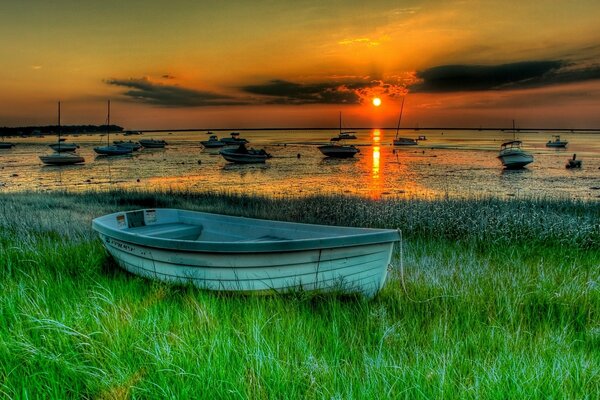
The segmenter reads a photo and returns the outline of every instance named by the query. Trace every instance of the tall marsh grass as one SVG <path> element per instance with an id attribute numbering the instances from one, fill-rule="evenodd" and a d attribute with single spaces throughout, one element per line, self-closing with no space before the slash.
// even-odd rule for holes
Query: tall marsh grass
<path id="1" fill-rule="evenodd" d="M 0 398 L 14 398 L 350 398 L 498 398 L 600 398 L 600 208 L 598 203 L 537 200 L 399 200 L 377 201 L 343 197 L 315 197 L 303 199 L 274 199 L 224 194 L 160 193 L 112 191 L 95 194 L 31 193 L 0 195 Z M 397 252 L 392 273 L 382 293 L 375 300 L 298 294 L 279 297 L 234 296 L 159 284 L 127 274 L 115 266 L 90 228 L 91 218 L 111 212 L 142 207 L 174 207 L 274 219 L 329 224 L 402 228 L 404 239 L 402 272 Z"/>

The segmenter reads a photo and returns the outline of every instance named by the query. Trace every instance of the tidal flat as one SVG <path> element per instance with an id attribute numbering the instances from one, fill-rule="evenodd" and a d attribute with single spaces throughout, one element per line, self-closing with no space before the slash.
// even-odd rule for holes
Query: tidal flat
<path id="1" fill-rule="evenodd" d="M 600 208 L 598 202 L 534 198 L 406 199 L 371 200 L 346 196 L 315 196 L 300 198 L 247 196 L 238 194 L 115 190 L 77 193 L 59 192 L 20 192 L 0 195 L 0 397 L 13 398 L 364 398 L 449 399 L 562 398 L 600 398 Z M 404 242 L 396 250 L 385 287 L 375 299 L 300 293 L 274 296 L 248 296 L 217 293 L 157 283 L 128 274 L 116 266 L 91 228 L 91 218 L 120 210 L 167 207 L 298 222 L 402 229 Z"/>

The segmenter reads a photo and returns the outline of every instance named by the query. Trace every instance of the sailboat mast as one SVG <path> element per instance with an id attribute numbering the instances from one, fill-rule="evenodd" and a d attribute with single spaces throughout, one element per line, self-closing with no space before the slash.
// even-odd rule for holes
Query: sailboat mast
<path id="1" fill-rule="evenodd" d="M 341 136 L 342 130 L 342 114 L 340 110 L 339 115 L 339 133 Z"/>
<path id="2" fill-rule="evenodd" d="M 396 134 L 396 140 L 397 138 L 399 133 L 399 129 L 401 121 L 403 111 L 403 107 L 405 98 L 403 96 L 401 106 L 401 110 L 398 122 Z"/>
<path id="3" fill-rule="evenodd" d="M 108 100 L 108 104 L 107 121 L 107 146 L 110 146 L 110 100 Z"/>
<path id="4" fill-rule="evenodd" d="M 60 142 L 61 135 L 61 111 L 60 100 L 58 103 L 58 148 L 60 153 L 61 141 Z"/>

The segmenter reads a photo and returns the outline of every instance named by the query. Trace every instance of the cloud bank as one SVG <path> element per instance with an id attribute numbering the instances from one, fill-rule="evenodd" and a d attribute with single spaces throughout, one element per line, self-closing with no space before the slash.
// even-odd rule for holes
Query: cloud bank
<path id="1" fill-rule="evenodd" d="M 147 78 L 141 78 L 137 79 L 109 79 L 104 82 L 108 84 L 128 88 L 124 93 L 125 96 L 129 97 L 132 101 L 165 107 L 189 107 L 212 106 L 235 105 L 246 104 L 242 101 L 232 97 L 216 93 L 185 88 L 174 85 L 169 85 L 152 82 Z"/>
<path id="2" fill-rule="evenodd" d="M 596 65 L 585 66 L 572 64 L 561 60 L 551 60 L 547 61 L 527 61 L 515 63 L 486 66 L 480 65 L 448 65 L 438 66 L 417 72 L 418 82 L 410 87 L 410 91 L 428 93 L 520 89 L 532 88 L 600 79 L 600 67 Z"/>

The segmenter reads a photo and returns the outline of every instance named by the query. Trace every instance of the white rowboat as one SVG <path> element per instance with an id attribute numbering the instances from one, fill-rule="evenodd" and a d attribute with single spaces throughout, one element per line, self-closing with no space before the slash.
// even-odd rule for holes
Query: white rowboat
<path id="1" fill-rule="evenodd" d="M 146 209 L 110 214 L 94 219 L 92 225 L 107 249 L 121 267 L 135 275 L 177 284 L 192 284 L 203 289 L 240 292 L 339 291 L 346 293 L 360 293 L 371 298 L 383 287 L 392 255 L 394 243 L 401 238 L 397 230 L 341 227 L 271 221 L 173 209 Z"/>

